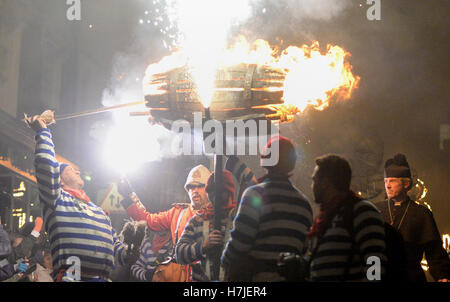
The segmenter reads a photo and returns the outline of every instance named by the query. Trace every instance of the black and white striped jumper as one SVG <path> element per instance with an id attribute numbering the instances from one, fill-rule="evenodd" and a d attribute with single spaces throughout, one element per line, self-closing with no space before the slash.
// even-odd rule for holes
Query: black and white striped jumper
<path id="1" fill-rule="evenodd" d="M 222 255 L 222 264 L 230 269 L 237 268 L 246 261 L 249 257 L 262 265 L 256 265 L 257 270 L 253 276 L 252 281 L 280 281 L 285 280 L 278 274 L 276 265 L 280 252 L 304 253 L 306 236 L 312 224 L 312 212 L 310 204 L 305 195 L 298 190 L 287 178 L 280 178 L 268 176 L 262 183 L 249 187 L 243 194 L 230 236 Z"/>
<path id="2" fill-rule="evenodd" d="M 354 242 L 352 239 L 346 226 L 343 218 L 344 214 L 341 208 L 331 222 L 331 227 L 326 230 L 320 240 L 315 237 L 310 241 L 309 250 L 312 251 L 316 250 L 312 258 L 311 267 L 311 281 L 368 281 L 366 273 L 368 267 L 372 266 L 373 262 L 368 265 L 366 260 L 373 255 L 380 259 L 380 266 L 381 278 L 383 275 L 386 258 L 385 253 L 385 237 L 383 221 L 381 215 L 374 205 L 368 201 L 362 200 L 353 205 L 353 226 Z M 353 242 L 355 252 L 352 252 L 352 242 Z M 348 270 L 347 276 L 345 276 L 346 266 Z"/>
<path id="3" fill-rule="evenodd" d="M 190 219 L 176 245 L 176 257 L 177 263 L 184 265 L 191 265 L 191 279 L 194 281 L 201 281 L 203 282 L 212 280 L 212 267 L 213 263 L 208 258 L 206 253 L 202 247 L 203 242 L 214 229 L 214 216 L 206 220 L 202 215 L 197 214 Z M 222 220 L 221 225 L 221 230 L 224 235 L 224 239 L 226 242 L 236 211 L 233 207 Z M 219 281 L 224 281 L 224 272 L 222 268 L 219 275 Z"/>

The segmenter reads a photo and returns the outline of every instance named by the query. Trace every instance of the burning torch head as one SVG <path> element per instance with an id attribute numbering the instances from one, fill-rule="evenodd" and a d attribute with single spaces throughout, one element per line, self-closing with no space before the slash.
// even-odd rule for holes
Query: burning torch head
<path id="1" fill-rule="evenodd" d="M 286 175 L 294 169 L 297 157 L 294 145 L 292 141 L 288 138 L 284 137 L 280 135 L 273 135 L 270 139 L 265 147 L 264 151 L 261 155 L 261 159 L 260 163 L 262 167 L 266 168 L 270 174 Z M 270 163 L 274 161 L 267 161 L 267 159 L 277 157 L 278 154 L 278 161 L 273 164 Z"/>

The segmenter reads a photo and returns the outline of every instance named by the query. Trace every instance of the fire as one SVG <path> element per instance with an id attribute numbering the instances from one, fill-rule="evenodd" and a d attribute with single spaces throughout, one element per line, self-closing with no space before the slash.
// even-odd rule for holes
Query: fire
<path id="1" fill-rule="evenodd" d="M 442 237 L 443 244 L 443 248 L 449 253 L 450 253 L 450 234 L 443 234 Z"/>
<path id="2" fill-rule="evenodd" d="M 352 73 L 352 67 L 348 61 L 349 54 L 343 47 L 328 44 L 326 52 L 322 53 L 318 42 L 314 41 L 311 45 L 290 46 L 280 52 L 276 47 L 271 46 L 267 41 L 260 39 L 250 44 L 244 37 L 240 37 L 236 43 L 219 54 L 213 54 L 218 60 L 207 68 L 202 68 L 196 61 L 192 67 L 193 61 L 181 51 L 164 58 L 159 62 L 148 66 L 144 80 L 144 95 L 155 95 L 168 93 L 167 82 L 162 81 L 158 82 L 158 74 L 183 66 L 187 67 L 191 70 L 192 78 L 196 85 L 197 92 L 205 108 L 209 107 L 216 91 L 241 91 L 245 88 L 237 88 L 215 87 L 211 67 L 214 67 L 214 71 L 240 64 L 254 64 L 278 70 L 285 78 L 263 79 L 254 79 L 263 81 L 269 86 L 257 88 L 252 86 L 251 91 L 282 92 L 282 104 L 270 105 L 264 107 L 273 111 L 270 117 L 278 116 L 281 121 L 291 121 L 297 113 L 303 112 L 309 105 L 318 110 L 322 110 L 328 107 L 331 99 L 338 100 L 345 100 L 350 99 L 353 92 L 358 86 L 360 78 Z M 199 75 L 202 70 L 207 70 L 203 76 Z M 212 61 L 205 58 L 205 62 Z"/>

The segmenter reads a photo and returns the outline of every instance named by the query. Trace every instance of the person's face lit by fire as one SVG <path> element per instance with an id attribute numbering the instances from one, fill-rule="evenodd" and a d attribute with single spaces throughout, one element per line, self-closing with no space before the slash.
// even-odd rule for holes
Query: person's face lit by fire
<path id="1" fill-rule="evenodd" d="M 61 175 L 61 185 L 63 189 L 67 188 L 69 189 L 76 190 L 80 190 L 84 187 L 84 182 L 80 175 L 80 171 L 77 169 L 75 169 L 71 166 L 69 166 L 64 169 L 62 174 Z"/>
<path id="2" fill-rule="evenodd" d="M 191 203 L 191 204 L 195 210 L 199 210 L 202 206 L 208 202 L 208 198 L 206 193 L 205 186 L 204 184 L 191 184 L 186 187 Z"/>
<path id="3" fill-rule="evenodd" d="M 408 179 L 399 178 L 395 177 L 390 177 L 388 178 L 384 178 L 384 181 L 386 193 L 388 197 L 388 199 L 395 199 L 402 200 L 406 197 L 408 189 L 410 184 L 410 180 Z"/>

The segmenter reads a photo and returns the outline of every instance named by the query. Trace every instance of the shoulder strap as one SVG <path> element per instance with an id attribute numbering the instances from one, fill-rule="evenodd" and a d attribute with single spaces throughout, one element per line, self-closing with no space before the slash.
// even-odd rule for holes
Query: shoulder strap
<path id="1" fill-rule="evenodd" d="M 175 231 L 175 243 L 177 242 L 179 238 L 178 233 L 178 231 L 181 220 L 182 217 L 187 208 L 183 208 L 180 213 L 178 217 L 178 218 Z"/>

